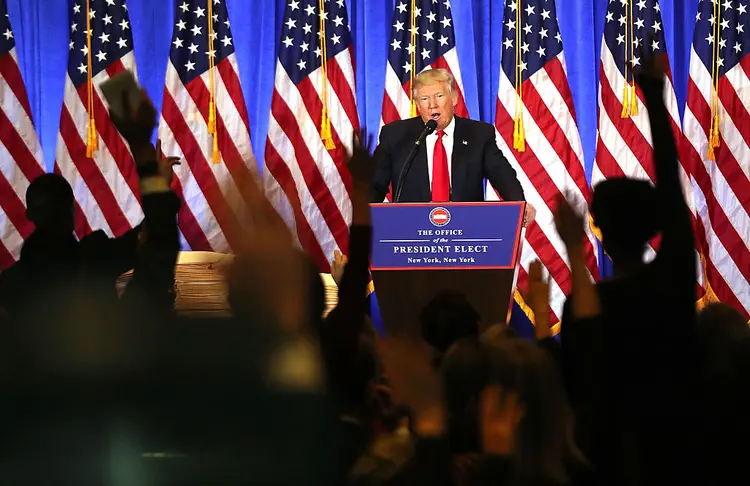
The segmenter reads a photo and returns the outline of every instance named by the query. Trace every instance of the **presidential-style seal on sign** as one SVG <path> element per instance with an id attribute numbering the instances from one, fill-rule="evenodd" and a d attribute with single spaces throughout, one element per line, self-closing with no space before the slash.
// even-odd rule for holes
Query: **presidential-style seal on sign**
<path id="1" fill-rule="evenodd" d="M 437 207 L 432 209 L 429 215 L 429 219 L 432 224 L 437 227 L 442 227 L 446 225 L 450 222 L 451 218 L 451 213 L 446 208 L 442 207 Z"/>

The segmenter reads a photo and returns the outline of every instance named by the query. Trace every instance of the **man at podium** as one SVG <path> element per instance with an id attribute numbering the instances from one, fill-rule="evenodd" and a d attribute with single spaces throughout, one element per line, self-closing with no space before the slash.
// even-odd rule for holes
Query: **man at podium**
<path id="1" fill-rule="evenodd" d="M 375 154 L 376 166 L 373 182 L 372 202 L 382 202 L 392 186 L 392 202 L 476 202 L 484 200 L 484 182 L 486 178 L 504 201 L 525 201 L 524 192 L 515 171 L 496 144 L 494 127 L 489 124 L 455 116 L 454 112 L 458 99 L 454 76 L 445 69 L 425 70 L 414 79 L 412 95 L 419 112 L 419 117 L 392 122 L 383 127 Z M 527 204 L 526 220 L 533 220 L 533 209 Z"/>

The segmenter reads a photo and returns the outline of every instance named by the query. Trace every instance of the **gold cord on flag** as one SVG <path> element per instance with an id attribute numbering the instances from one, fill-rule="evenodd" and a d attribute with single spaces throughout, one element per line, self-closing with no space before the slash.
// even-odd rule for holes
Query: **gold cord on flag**
<path id="1" fill-rule="evenodd" d="M 328 112 L 328 87 L 327 64 L 327 49 L 325 21 L 325 11 L 324 0 L 319 0 L 320 22 L 319 32 L 321 56 L 321 65 L 322 83 L 321 87 L 322 101 L 321 127 L 320 134 L 325 147 L 328 150 L 336 149 L 333 140 L 330 119 Z"/>
<path id="2" fill-rule="evenodd" d="M 208 61 L 209 83 L 209 93 L 210 93 L 208 121 L 208 132 L 212 137 L 213 141 L 212 154 L 212 161 L 217 164 L 221 160 L 218 143 L 218 135 L 215 96 L 216 98 L 215 63 L 214 39 L 215 35 L 213 25 L 213 0 L 207 0 L 208 20 Z"/>
<path id="3" fill-rule="evenodd" d="M 719 2 L 715 2 L 713 18 L 715 19 L 712 25 L 712 34 L 713 39 L 712 50 L 712 82 L 711 107 L 711 123 L 708 141 L 708 160 L 716 160 L 715 149 L 720 146 L 720 142 L 719 137 L 720 133 L 719 118 L 719 98 L 718 93 L 719 87 L 720 67 L 718 63 L 720 56 L 720 34 L 721 12 Z"/>
<path id="4" fill-rule="evenodd" d="M 630 80 L 631 84 L 630 93 L 630 115 L 634 116 L 638 115 L 638 107 L 637 100 L 638 102 L 636 87 L 634 70 L 635 66 L 631 64 L 631 73 Z M 634 61 L 635 55 L 635 40 L 637 39 L 635 30 L 632 24 L 634 16 L 633 13 L 633 1 L 629 0 L 627 7 L 629 11 L 629 22 L 631 22 L 630 30 L 631 34 L 630 44 L 631 54 L 631 63 Z"/>
<path id="5" fill-rule="evenodd" d="M 516 111 L 514 119 L 513 147 L 519 152 L 525 152 L 525 131 L 523 121 L 523 70 L 522 65 L 523 61 L 522 57 L 523 55 L 521 43 L 522 39 L 521 32 L 521 19 L 522 1 L 518 0 L 516 11 L 515 27 L 516 32 L 515 61 L 516 107 Z"/>
<path id="6" fill-rule="evenodd" d="M 624 67 L 623 71 L 625 84 L 622 101 L 622 105 L 621 118 L 627 118 L 638 115 L 637 93 L 636 89 L 633 62 L 635 57 L 634 52 L 636 35 L 633 23 L 633 9 L 632 0 L 627 0 L 625 7 L 625 31 L 624 54 Z"/>
<path id="7" fill-rule="evenodd" d="M 410 21 L 411 32 L 410 43 L 411 48 L 409 53 L 410 55 L 410 73 L 409 92 L 411 100 L 411 106 L 410 116 L 413 117 L 417 116 L 417 109 L 416 102 L 413 95 L 413 86 L 416 75 L 417 63 L 416 53 L 417 49 L 417 36 L 416 13 L 416 0 L 411 0 Z"/>
<path id="8" fill-rule="evenodd" d="M 87 142 L 86 146 L 87 150 L 86 155 L 89 158 L 93 158 L 98 147 L 97 131 L 95 121 L 94 95 L 93 74 L 92 49 L 92 37 L 90 7 L 90 0 L 86 0 L 86 20 L 87 64 L 87 111 L 88 117 Z"/>

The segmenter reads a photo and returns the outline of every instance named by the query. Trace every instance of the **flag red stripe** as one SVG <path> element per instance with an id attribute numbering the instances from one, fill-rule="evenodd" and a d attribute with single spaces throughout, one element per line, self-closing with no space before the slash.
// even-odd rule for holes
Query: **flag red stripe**
<path id="1" fill-rule="evenodd" d="M 2 172 L 0 172 L 0 192 L 3 196 L 0 199 L 0 206 L 23 239 L 25 239 L 33 230 L 33 224 L 26 218 L 25 213 L 26 210 L 24 202 L 19 197 L 13 189 L 10 182 L 6 178 Z"/>
<path id="2" fill-rule="evenodd" d="M 629 148 L 644 170 L 651 180 L 655 180 L 655 174 L 653 164 L 652 148 L 647 140 L 642 134 L 631 118 L 621 118 L 621 111 L 622 105 L 621 101 L 618 97 L 612 90 L 605 73 L 603 64 L 600 69 L 601 82 L 600 82 L 602 101 L 599 106 L 603 105 L 609 117 L 611 123 L 615 128 L 624 142 Z"/>
<path id="3" fill-rule="evenodd" d="M 77 199 L 74 200 L 75 212 L 75 232 L 79 239 L 92 232 L 92 230 L 88 222 L 87 217 L 83 211 Z M 56 161 L 54 168 L 54 173 L 63 176 L 59 166 Z"/>
<path id="4" fill-rule="evenodd" d="M 294 213 L 295 224 L 298 238 L 302 247 L 322 272 L 330 271 L 330 265 L 301 207 L 301 203 L 293 177 L 289 168 L 278 153 L 271 142 L 267 139 L 265 154 L 266 166 L 283 191 Z"/>
<path id="5" fill-rule="evenodd" d="M 250 134 L 249 120 L 241 85 L 238 74 L 235 70 L 230 57 L 223 60 L 216 65 L 217 69 L 225 87 L 235 107 L 246 130 Z"/>
<path id="6" fill-rule="evenodd" d="M 296 161 L 312 197 L 317 205 L 337 244 L 343 253 L 348 251 L 348 228 L 317 166 L 301 133 L 294 114 L 276 89 L 272 101 L 272 114 L 294 147 Z M 315 107 L 310 107 L 311 101 L 310 96 L 305 96 L 305 91 L 301 91 L 302 98 L 307 101 L 309 113 L 318 127 L 320 123 L 320 111 L 316 121 L 315 112 Z M 337 137 L 334 130 L 332 129 L 335 144 Z M 340 140 L 336 146 L 340 148 Z"/>
<path id="7" fill-rule="evenodd" d="M 563 293 L 568 295 L 572 289 L 572 277 L 570 269 L 566 262 L 556 250 L 547 236 L 541 228 L 538 223 L 534 222 L 527 227 L 526 234 L 526 239 L 549 273 L 551 278 L 556 282 Z"/>
<path id="8" fill-rule="evenodd" d="M 598 136 L 596 154 L 596 164 L 604 178 L 625 177 L 623 170 L 614 158 L 601 137 Z"/>
<path id="9" fill-rule="evenodd" d="M 572 95 L 565 71 L 558 55 L 548 61 L 544 68 L 548 74 L 551 81 L 559 93 L 566 105 L 574 122 L 577 124 L 577 117 Z M 577 175 L 574 179 L 578 180 Z M 585 176 L 583 180 L 585 181 Z"/>
<path id="10" fill-rule="evenodd" d="M 322 125 L 322 113 L 323 105 L 319 95 L 309 76 L 297 83 L 297 88 L 306 107 L 309 115 L 319 133 Z M 334 125 L 331 123 L 331 128 L 332 138 L 335 148 L 328 151 L 336 167 L 340 177 L 350 198 L 351 196 L 352 186 L 346 163 L 348 156 Z M 346 228 L 342 234 L 345 239 L 348 234 L 348 228 Z M 338 242 L 339 239 L 338 234 L 334 233 Z M 340 217 L 340 213 L 337 208 L 336 214 Z M 338 224 L 334 215 L 334 224 Z M 337 226 L 336 231 L 342 231 Z M 304 140 L 300 137 L 300 139 L 304 145 Z M 328 194 L 328 187 L 325 189 Z M 321 183 L 325 183 L 321 178 Z M 340 223 L 344 221 L 342 217 Z M 348 226 L 344 222 L 344 227 Z M 333 225 L 330 229 L 334 230 Z"/>
<path id="11" fill-rule="evenodd" d="M 746 318 L 750 318 L 750 314 L 746 310 L 747 306 L 742 304 L 735 294 L 733 289 L 729 286 L 724 278 L 719 272 L 712 259 L 706 257 L 706 276 L 711 286 L 711 288 L 719 299 L 721 301 L 734 307 L 742 313 Z"/>
<path id="12" fill-rule="evenodd" d="M 10 53 L 0 57 L 0 74 L 5 80 L 8 86 L 13 92 L 16 98 L 31 121 L 32 117 L 25 85 L 22 78 L 19 67 L 16 61 Z"/>
<path id="13" fill-rule="evenodd" d="M 14 159 L 15 164 L 24 175 L 29 182 L 33 180 L 44 172 L 39 162 L 31 152 L 19 133 L 9 119 L 4 111 L 0 110 L 0 140 Z"/>
<path id="14" fill-rule="evenodd" d="M 14 258 L 10 252 L 3 243 L 4 242 L 0 241 L 0 269 L 6 269 L 12 266 L 15 262 Z"/>
<path id="15" fill-rule="evenodd" d="M 341 68 L 337 59 L 333 58 L 327 62 L 327 68 L 328 78 L 331 86 L 336 93 L 343 108 L 346 114 L 350 124 L 353 127 L 355 135 L 359 133 L 359 125 L 358 114 L 356 110 L 356 102 L 354 93 Z"/>
<path id="16" fill-rule="evenodd" d="M 179 178 L 174 177 L 171 186 L 172 190 L 177 194 L 181 201 L 181 206 L 178 215 L 178 225 L 190 247 L 194 251 L 212 251 L 213 249 L 205 234 L 193 213 L 191 208 L 185 200 L 182 186 Z"/>
<path id="17" fill-rule="evenodd" d="M 165 89 L 165 95 L 163 101 L 162 116 L 169 127 L 182 151 L 193 177 L 200 188 L 208 205 L 211 209 L 230 246 L 235 246 L 240 242 L 239 225 L 234 214 L 229 207 L 211 170 L 201 148 L 197 142 L 195 137 L 169 91 Z"/>
<path id="18" fill-rule="evenodd" d="M 72 161 L 101 210 L 112 232 L 116 235 L 120 235 L 132 229 L 103 174 L 93 159 L 86 157 L 86 145 L 80 136 L 72 118 L 66 106 L 64 106 L 61 112 L 60 135 L 68 149 L 69 154 Z"/>
<path id="19" fill-rule="evenodd" d="M 563 155 L 549 136 L 550 142 L 565 163 L 565 168 L 576 185 L 580 190 L 584 198 L 588 199 L 589 191 L 583 166 L 583 161 L 576 156 L 576 152 L 557 121 L 550 111 L 546 104 L 542 102 L 540 95 L 539 97 L 540 103 L 539 107 L 543 109 L 547 113 L 550 118 L 550 127 L 555 129 L 559 133 L 552 139 L 564 141 Z M 573 122 L 577 124 L 575 111 L 573 107 L 573 101 L 566 75 L 562 65 L 558 58 L 554 57 L 545 66 L 545 70 L 548 75 L 550 80 L 566 105 L 572 118 Z M 537 121 L 537 125 L 543 130 L 548 126 Z M 537 118 L 536 111 L 534 118 Z"/>
<path id="20" fill-rule="evenodd" d="M 732 121 L 745 144 L 750 148 L 750 125 L 746 121 L 750 115 L 744 106 L 734 87 L 725 75 L 719 79 L 719 85 L 718 92 L 720 100 L 726 111 L 728 116 Z M 742 178 L 747 182 L 747 176 Z"/>
<path id="21" fill-rule="evenodd" d="M 400 119 L 399 113 L 393 101 L 386 91 L 383 101 L 382 111 L 382 115 L 383 123 L 387 124 Z"/>

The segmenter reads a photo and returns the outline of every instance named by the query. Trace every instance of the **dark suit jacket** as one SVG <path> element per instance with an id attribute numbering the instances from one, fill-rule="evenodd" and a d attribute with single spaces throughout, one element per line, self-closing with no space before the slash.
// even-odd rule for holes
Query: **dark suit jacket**
<path id="1" fill-rule="evenodd" d="M 504 201 L 525 201 L 523 190 L 516 177 L 516 173 L 496 144 L 494 127 L 489 124 L 455 116 L 455 124 L 451 174 L 451 201 L 473 202 L 484 200 L 484 180 L 488 179 Z M 422 119 L 418 117 L 389 123 L 382 128 L 379 144 L 375 153 L 377 163 L 373 183 L 372 202 L 382 202 L 392 184 L 395 192 L 399 175 L 409 153 L 424 127 Z M 420 147 L 413 164 L 406 177 L 400 202 L 431 202 L 431 189 L 429 180 L 426 149 L 424 142 Z"/>

